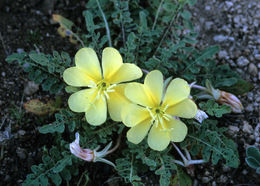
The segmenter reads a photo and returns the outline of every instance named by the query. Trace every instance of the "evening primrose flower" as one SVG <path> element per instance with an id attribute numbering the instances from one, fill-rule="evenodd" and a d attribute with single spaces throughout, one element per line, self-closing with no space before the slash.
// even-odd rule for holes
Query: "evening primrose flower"
<path id="1" fill-rule="evenodd" d="M 157 70 L 154 70 L 147 75 L 144 81 L 144 84 L 136 83 L 131 83 L 126 86 L 125 90 L 125 94 L 128 99 L 134 103 L 122 111 L 122 120 L 125 125 L 132 128 L 127 131 L 127 139 L 134 144 L 140 143 L 148 133 L 148 144 L 152 149 L 160 151 L 164 150 L 169 145 L 170 141 L 177 142 L 183 141 L 187 133 L 187 126 L 177 117 L 188 118 L 193 118 L 197 112 L 197 105 L 189 98 L 190 92 L 190 88 L 188 84 L 185 80 L 178 78 L 171 80 L 164 94 L 163 85 L 163 76 L 161 72 Z"/>
<path id="2" fill-rule="evenodd" d="M 76 53 L 75 60 L 76 66 L 66 69 L 63 74 L 64 81 L 69 85 L 76 87 L 88 87 L 88 89 L 81 90 L 73 94 L 69 97 L 68 104 L 71 110 L 75 112 L 85 112 L 85 116 L 88 123 L 92 125 L 100 125 L 105 122 L 107 115 L 107 108 L 111 118 L 115 121 L 121 121 L 121 114 L 122 106 L 128 103 L 128 101 L 124 95 L 124 89 L 126 84 L 120 84 L 120 83 L 134 80 L 139 78 L 143 75 L 141 69 L 134 64 L 124 63 L 120 54 L 116 49 L 109 47 L 103 50 L 102 57 L 102 65 L 103 73 L 101 70 L 98 58 L 94 50 L 90 48 L 82 48 Z"/>

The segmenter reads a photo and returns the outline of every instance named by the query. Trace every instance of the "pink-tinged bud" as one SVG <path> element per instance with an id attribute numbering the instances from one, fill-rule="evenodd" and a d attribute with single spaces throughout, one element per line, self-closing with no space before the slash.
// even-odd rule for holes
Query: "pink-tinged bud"
<path id="1" fill-rule="evenodd" d="M 223 91 L 220 90 L 220 95 L 218 99 L 216 100 L 218 103 L 227 105 L 231 107 L 232 112 L 237 113 L 241 113 L 243 109 L 243 106 L 239 99 L 234 95 L 230 93 Z"/>
<path id="2" fill-rule="evenodd" d="M 208 118 L 208 115 L 203 111 L 199 109 L 198 109 L 195 117 L 193 118 L 195 119 L 201 123 L 202 123 L 203 120 Z"/>
<path id="3" fill-rule="evenodd" d="M 94 160 L 94 151 L 93 151 L 90 149 L 82 149 L 79 144 L 79 133 L 76 133 L 75 136 L 76 137 L 75 141 L 70 144 L 70 149 L 71 153 L 75 155 L 77 157 L 86 161 L 91 162 Z"/>

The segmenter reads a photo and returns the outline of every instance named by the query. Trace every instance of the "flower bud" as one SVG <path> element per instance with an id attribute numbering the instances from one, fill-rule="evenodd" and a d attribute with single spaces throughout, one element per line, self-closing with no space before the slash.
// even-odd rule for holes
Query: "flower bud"
<path id="1" fill-rule="evenodd" d="M 218 99 L 216 100 L 218 103 L 227 105 L 231 107 L 232 112 L 237 113 L 241 113 L 243 109 L 243 106 L 239 99 L 234 95 L 230 93 L 223 91 L 220 90 L 220 95 Z"/>
<path id="2" fill-rule="evenodd" d="M 110 151 L 109 153 L 109 150 L 112 144 L 112 142 L 109 143 L 104 149 L 99 152 L 96 151 L 99 149 L 99 145 L 96 149 L 93 150 L 89 149 L 82 149 L 79 144 L 79 133 L 76 133 L 75 136 L 76 137 L 75 141 L 70 144 L 70 150 L 72 154 L 81 159 L 90 162 L 102 162 L 112 166 L 115 167 L 115 165 L 111 162 L 110 161 L 105 159 L 104 157 L 108 154 L 112 152 Z"/>
<path id="3" fill-rule="evenodd" d="M 75 136 L 76 137 L 75 141 L 70 144 L 70 149 L 71 153 L 75 155 L 77 157 L 86 161 L 91 162 L 94 160 L 94 151 L 93 151 L 90 149 L 82 149 L 79 144 L 79 133 L 76 133 Z"/>
<path id="4" fill-rule="evenodd" d="M 203 111 L 199 109 L 198 109 L 195 117 L 193 118 L 195 119 L 201 123 L 202 123 L 203 120 L 208 118 L 208 115 Z"/>

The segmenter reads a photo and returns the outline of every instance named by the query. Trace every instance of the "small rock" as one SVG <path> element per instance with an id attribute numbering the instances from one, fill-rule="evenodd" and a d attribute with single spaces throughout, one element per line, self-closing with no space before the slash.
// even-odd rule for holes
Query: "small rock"
<path id="1" fill-rule="evenodd" d="M 24 94 L 27 95 L 31 95 L 36 92 L 38 91 L 39 87 L 40 86 L 32 81 L 29 81 L 26 85 L 24 89 Z"/>
<path id="2" fill-rule="evenodd" d="M 209 183 L 211 179 L 208 177 L 202 177 L 202 182 L 205 183 Z"/>
<path id="3" fill-rule="evenodd" d="M 255 54 L 254 57 L 256 60 L 260 61 L 260 54 Z"/>
<path id="4" fill-rule="evenodd" d="M 237 64 L 239 67 L 243 67 L 248 65 L 249 63 L 249 61 L 246 57 L 242 56 L 237 59 Z"/>
<path id="5" fill-rule="evenodd" d="M 231 1 L 226 1 L 225 3 L 228 9 L 232 7 L 233 6 L 233 2 Z"/>
<path id="6" fill-rule="evenodd" d="M 248 70 L 251 75 L 256 76 L 258 72 L 258 70 L 255 64 L 251 63 L 250 62 Z"/>
<path id="7" fill-rule="evenodd" d="M 227 40 L 229 38 L 227 36 L 221 35 L 217 35 L 213 37 L 213 40 L 217 42 L 223 42 Z"/>
<path id="8" fill-rule="evenodd" d="M 25 149 L 18 147 L 16 150 L 17 156 L 21 159 L 26 159 L 27 155 L 26 156 L 27 153 Z"/>
<path id="9" fill-rule="evenodd" d="M 220 59 L 225 59 L 229 56 L 228 55 L 227 51 L 223 50 L 221 50 L 218 55 Z"/>
<path id="10" fill-rule="evenodd" d="M 215 24 L 211 21 L 207 21 L 206 23 L 205 21 L 205 28 L 206 30 L 210 30 L 211 29 L 213 24 Z"/>
<path id="11" fill-rule="evenodd" d="M 245 168 L 242 172 L 243 175 L 246 175 L 248 172 Z"/>
<path id="12" fill-rule="evenodd" d="M 17 50 L 17 53 L 21 54 L 20 53 L 24 52 L 24 49 L 22 48 L 17 48 L 16 52 Z"/>
<path id="13" fill-rule="evenodd" d="M 249 112 L 253 112 L 254 109 L 252 104 L 250 104 L 244 109 Z"/>
<path id="14" fill-rule="evenodd" d="M 205 8 L 206 11 L 210 11 L 211 9 L 211 7 L 207 5 Z"/>
<path id="15" fill-rule="evenodd" d="M 233 19 L 234 22 L 238 24 L 239 22 L 240 24 L 240 15 L 236 15 Z"/>
<path id="16" fill-rule="evenodd" d="M 253 127 L 246 121 L 244 121 L 243 124 L 243 129 L 242 127 L 243 132 L 250 134 L 254 133 L 253 132 Z"/>
<path id="17" fill-rule="evenodd" d="M 25 135 L 26 131 L 22 130 L 20 130 L 16 133 L 19 133 L 17 134 L 21 136 Z"/>
<path id="18" fill-rule="evenodd" d="M 239 132 L 239 128 L 236 126 L 230 126 L 228 127 L 229 131 L 228 131 L 230 135 L 234 135 L 238 133 Z"/>
<path id="19" fill-rule="evenodd" d="M 223 168 L 223 172 L 227 172 L 231 170 L 231 168 L 227 166 L 223 166 L 222 170 Z"/>
<path id="20" fill-rule="evenodd" d="M 216 182 L 214 180 L 212 183 L 212 186 L 217 186 Z"/>
<path id="21" fill-rule="evenodd" d="M 226 183 L 228 181 L 228 177 L 224 175 L 221 175 L 218 180 L 220 183 Z"/>
<path id="22" fill-rule="evenodd" d="M 1 73 L 2 77 L 5 77 L 6 73 L 4 72 Z"/>

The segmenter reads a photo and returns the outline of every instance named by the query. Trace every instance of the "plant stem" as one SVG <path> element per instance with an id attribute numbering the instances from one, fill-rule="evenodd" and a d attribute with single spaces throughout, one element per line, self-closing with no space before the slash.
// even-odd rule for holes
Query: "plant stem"
<path id="1" fill-rule="evenodd" d="M 117 144 L 113 147 L 115 148 L 110 149 L 112 150 L 107 151 L 106 155 L 107 155 L 113 152 L 119 147 L 121 140 L 121 138 L 122 134 L 120 134 L 117 140 Z"/>
<path id="2" fill-rule="evenodd" d="M 172 26 L 173 22 L 174 22 L 176 17 L 177 17 L 178 13 L 175 12 L 175 13 L 172 18 L 169 25 L 166 29 L 166 30 L 161 38 L 161 39 L 152 56 L 156 56 L 155 55 L 157 51 L 160 47 L 162 43 L 165 39 L 165 38 L 167 35 L 169 31 Z M 178 6 L 177 11 L 178 12 L 181 8 L 183 6 Z"/>
<path id="3" fill-rule="evenodd" d="M 185 162 L 187 162 L 187 159 L 186 158 L 177 146 L 172 142 L 172 144 L 177 151 L 183 160 L 185 165 Z"/>
<path id="4" fill-rule="evenodd" d="M 191 160 L 187 163 L 189 164 L 187 165 L 198 164 L 206 163 L 206 161 L 202 159 L 203 160 Z"/>
<path id="5" fill-rule="evenodd" d="M 72 35 L 79 41 L 83 48 L 85 47 L 84 43 L 83 42 L 79 37 L 78 35 L 71 31 Z"/>
<path id="6" fill-rule="evenodd" d="M 126 48 L 126 40 L 125 35 L 124 22 L 122 18 L 123 17 L 122 13 L 121 9 L 122 11 L 121 6 L 121 0 L 120 1 L 119 5 L 120 13 L 120 22 L 122 34 L 123 44 L 124 44 L 124 48 Z"/>
<path id="7" fill-rule="evenodd" d="M 98 6 L 100 12 L 103 18 L 103 20 L 105 24 L 107 35 L 108 40 L 109 44 L 109 47 L 112 47 L 111 36 L 110 35 L 110 31 L 106 18 L 104 13 L 100 5 L 99 0 L 96 0 L 96 2 Z"/>
<path id="8" fill-rule="evenodd" d="M 207 91 L 207 88 L 199 85 L 194 84 L 190 87 L 193 88 L 194 88 L 202 90 Z"/>
<path id="9" fill-rule="evenodd" d="M 153 31 L 156 25 L 157 21 L 160 11 L 162 5 L 164 1 L 165 0 L 161 0 L 161 1 L 157 10 L 155 19 L 152 27 L 152 31 Z"/>
<path id="10" fill-rule="evenodd" d="M 149 72 L 149 71 L 145 69 L 141 69 L 144 73 L 148 74 Z"/>
<path id="11" fill-rule="evenodd" d="M 183 164 L 184 163 L 178 160 L 173 160 L 173 162 L 184 167 L 186 166 Z"/>

